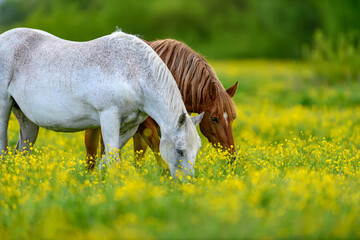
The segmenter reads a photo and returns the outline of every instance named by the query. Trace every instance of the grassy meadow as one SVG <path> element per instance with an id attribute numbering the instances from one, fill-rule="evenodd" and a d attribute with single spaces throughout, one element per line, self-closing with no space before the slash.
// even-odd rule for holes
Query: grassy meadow
<path id="1" fill-rule="evenodd" d="M 83 133 L 58 133 L 41 129 L 31 155 L 21 156 L 11 151 L 1 159 L 0 172 L 0 239 L 205 239 L 253 238 L 260 239 L 285 238 L 360 238 L 360 149 L 360 81 L 343 81 L 331 82 L 321 81 L 309 63 L 298 62 L 254 60 L 250 61 L 216 61 L 210 62 L 225 88 L 232 86 L 235 81 L 239 81 L 239 88 L 234 98 L 237 108 L 237 118 L 233 123 L 233 132 L 237 150 L 237 160 L 229 165 L 226 155 L 214 148 L 202 137 L 203 146 L 198 155 L 195 168 L 195 178 L 185 178 L 180 182 L 176 182 L 167 174 L 160 170 L 150 149 L 143 161 L 135 163 L 131 140 L 122 151 L 123 162 L 101 171 L 87 172 L 84 159 L 85 153 Z M 9 141 L 11 148 L 15 147 L 18 135 L 18 125 L 13 115 L 10 124 Z"/>

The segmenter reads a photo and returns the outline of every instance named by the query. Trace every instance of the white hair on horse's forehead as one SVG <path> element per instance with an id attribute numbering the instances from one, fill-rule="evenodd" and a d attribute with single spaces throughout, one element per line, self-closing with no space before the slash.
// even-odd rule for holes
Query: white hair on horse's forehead
<path id="1" fill-rule="evenodd" d="M 227 127 L 228 125 L 228 115 L 225 111 L 223 115 L 223 116 L 225 120 L 226 124 Z"/>
<path id="2" fill-rule="evenodd" d="M 199 139 L 195 125 L 192 123 L 191 118 L 187 118 L 186 122 L 184 123 L 185 131 L 183 134 L 184 138 L 178 139 L 177 140 L 177 147 L 181 148 L 185 148 L 184 149 L 188 147 L 192 148 L 194 147 L 198 148 L 199 146 Z"/>

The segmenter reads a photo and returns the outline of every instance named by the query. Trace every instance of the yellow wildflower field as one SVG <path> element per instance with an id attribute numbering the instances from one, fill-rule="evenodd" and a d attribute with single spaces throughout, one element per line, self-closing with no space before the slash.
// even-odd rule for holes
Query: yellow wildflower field
<path id="1" fill-rule="evenodd" d="M 170 175 L 160 169 L 151 151 L 147 152 L 144 161 L 135 162 L 131 140 L 122 151 L 122 162 L 102 170 L 86 171 L 83 133 L 58 133 L 41 129 L 31 155 L 19 155 L 12 150 L 16 144 L 19 128 L 15 118 L 11 117 L 9 135 L 10 152 L 1 158 L 0 173 L 0 239 L 159 239 L 284 238 L 360 238 L 360 177 L 358 173 L 360 166 L 360 90 L 360 84 L 356 82 L 333 84 L 318 83 L 309 66 L 305 63 L 257 60 L 253 61 L 216 61 L 210 62 L 225 87 L 231 86 L 235 81 L 239 81 L 239 88 L 234 98 L 237 108 L 237 119 L 232 123 L 237 152 L 237 159 L 231 164 L 226 154 L 214 148 L 202 137 L 203 146 L 198 155 L 195 168 L 195 177 L 174 181 Z"/>

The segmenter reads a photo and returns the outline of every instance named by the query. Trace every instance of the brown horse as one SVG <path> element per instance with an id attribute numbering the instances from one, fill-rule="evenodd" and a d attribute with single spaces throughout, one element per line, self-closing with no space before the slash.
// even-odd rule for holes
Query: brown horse
<path id="1" fill-rule="evenodd" d="M 237 90 L 238 82 L 228 89 L 226 91 L 212 69 L 205 59 L 194 51 L 184 43 L 170 39 L 147 42 L 156 52 L 166 64 L 173 76 L 179 88 L 187 110 L 190 113 L 198 113 L 205 112 L 203 119 L 200 123 L 200 129 L 203 135 L 216 147 L 221 147 L 233 154 L 236 152 L 231 125 L 236 116 L 235 105 L 231 99 Z M 162 165 L 162 161 L 159 155 L 159 142 L 158 126 L 152 118 L 148 117 L 139 127 L 134 137 L 134 151 L 143 156 L 146 150 L 149 145 L 156 157 L 159 164 Z M 89 167 L 93 168 L 94 164 L 94 160 L 96 156 L 100 133 L 100 129 L 90 129 L 85 131 L 85 142 Z M 105 150 L 102 142 L 101 153 Z"/>

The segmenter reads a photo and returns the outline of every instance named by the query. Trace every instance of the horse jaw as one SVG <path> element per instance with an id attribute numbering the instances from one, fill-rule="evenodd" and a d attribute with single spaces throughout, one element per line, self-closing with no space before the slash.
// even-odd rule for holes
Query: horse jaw
<path id="1" fill-rule="evenodd" d="M 181 179 L 183 175 L 194 176 L 194 171 L 195 159 L 198 151 L 201 146 L 200 136 L 197 133 L 196 128 L 192 122 L 190 116 L 186 115 L 186 122 L 182 126 L 177 129 L 161 129 L 162 133 L 160 134 L 162 135 L 160 143 L 160 152 L 162 157 L 168 165 L 171 173 L 172 177 L 177 179 Z"/>

